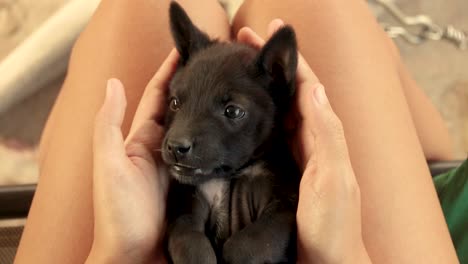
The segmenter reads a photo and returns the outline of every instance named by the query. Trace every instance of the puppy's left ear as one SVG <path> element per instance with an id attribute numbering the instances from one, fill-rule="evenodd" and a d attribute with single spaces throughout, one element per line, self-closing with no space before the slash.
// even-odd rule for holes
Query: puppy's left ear
<path id="1" fill-rule="evenodd" d="M 256 60 L 257 68 L 268 75 L 276 85 L 291 87 L 290 95 L 294 94 L 294 87 L 293 82 L 295 77 L 297 66 L 297 44 L 294 30 L 289 26 L 284 26 L 273 35 L 264 46 Z"/>

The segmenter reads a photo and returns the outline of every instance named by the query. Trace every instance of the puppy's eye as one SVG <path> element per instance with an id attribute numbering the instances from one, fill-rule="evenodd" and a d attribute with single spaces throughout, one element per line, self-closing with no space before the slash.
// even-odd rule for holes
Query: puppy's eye
<path id="1" fill-rule="evenodd" d="M 245 111 L 237 106 L 230 105 L 226 107 L 225 112 L 225 116 L 231 119 L 237 119 L 241 118 L 245 115 Z"/>
<path id="2" fill-rule="evenodd" d="M 169 106 L 172 111 L 178 111 L 180 108 L 180 103 L 178 99 L 176 98 L 171 98 L 171 100 Z"/>

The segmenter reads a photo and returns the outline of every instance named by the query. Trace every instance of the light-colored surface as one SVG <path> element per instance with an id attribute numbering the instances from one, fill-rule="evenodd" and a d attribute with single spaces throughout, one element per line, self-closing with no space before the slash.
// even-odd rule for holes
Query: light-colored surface
<path id="1" fill-rule="evenodd" d="M 37 176 L 38 168 L 35 153 L 29 150 L 19 150 L 13 151 L 5 146 L 0 144 L 0 185 L 12 185 L 26 183 L 32 183 L 37 181 Z"/>
<path id="2" fill-rule="evenodd" d="M 49 17 L 68 0 L 0 0 L 0 58 L 3 59 L 7 53 L 16 47 L 23 40 L 37 29 L 37 27 Z"/>
<path id="3" fill-rule="evenodd" d="M 65 4 L 68 0 L 0 0 L 0 60 L 2 60 L 16 47 L 31 34 L 57 10 Z M 56 81 L 48 85 L 48 87 L 30 97 L 25 99 L 5 113 L 0 115 L 0 143 L 4 139 L 11 141 L 22 141 L 23 143 L 32 147 L 36 146 L 47 117 L 60 87 L 63 77 Z M 38 172 L 37 163 L 35 157 L 34 149 L 23 149 L 17 152 L 16 148 L 8 148 L 5 146 L 0 146 L 0 185 L 9 184 L 31 183 L 37 180 Z"/>
<path id="4" fill-rule="evenodd" d="M 25 225 L 26 221 L 26 219 L 24 218 L 19 218 L 15 219 L 12 219 L 0 220 L 0 228 L 3 227 L 20 227 Z"/>
<path id="5" fill-rule="evenodd" d="M 460 52 L 451 45 L 443 42 L 434 42 L 419 46 L 412 46 L 400 41 L 396 42 L 401 51 L 403 58 L 416 80 L 426 92 L 443 115 L 453 137 L 457 158 L 465 158 L 468 150 L 468 51 Z M 18 139 L 32 146 L 36 145 L 48 114 L 64 77 L 62 77 L 52 83 L 46 88 L 24 100 L 4 114 L 0 114 L 0 138 Z M 5 11 L 0 8 L 0 61 L 10 51 L 30 34 L 48 17 L 69 0 L 0 0 L 0 4 L 4 3 L 15 3 L 14 16 L 5 16 Z M 434 0 L 430 1 L 416 0 L 395 0 L 407 14 L 425 13 L 433 17 L 434 21 L 444 24 L 452 24 L 468 30 L 468 0 Z M 10 150 L 3 148 L 0 152 L 0 184 L 8 179 L 8 182 L 34 181 L 37 176 L 37 169 L 33 154 L 29 153 L 15 154 Z M 221 0 L 232 14 L 242 0 Z M 380 20 L 392 21 L 378 8 L 375 11 Z M 24 180 L 21 171 L 30 169 L 28 180 Z M 20 23 L 16 27 L 11 19 Z M 17 30 L 5 33 L 15 28 Z"/>
<path id="6" fill-rule="evenodd" d="M 400 50 L 403 59 L 416 81 L 426 93 L 441 113 L 452 136 L 456 157 L 461 159 L 466 158 L 468 150 L 468 50 L 462 51 L 457 49 L 450 43 L 438 41 L 434 41 L 418 46 L 410 45 L 403 41 L 397 39 L 396 43 Z M 468 0 L 434 0 L 430 1 L 416 0 L 394 0 L 406 14 L 413 15 L 423 13 L 429 15 L 435 22 L 443 26 L 451 24 L 468 32 Z M 375 11 L 380 21 L 393 22 L 392 18 L 378 7 Z"/>
<path id="7" fill-rule="evenodd" d="M 66 72 L 71 49 L 79 34 L 88 22 L 96 7 L 100 0 L 72 0 L 66 4 L 51 16 L 36 30 L 7 55 L 0 63 L 0 71 L 4 75 L 0 79 L 0 114 L 19 101 L 29 96 L 58 77 L 63 76 Z M 15 12 L 12 10 L 9 16 L 13 16 Z"/>

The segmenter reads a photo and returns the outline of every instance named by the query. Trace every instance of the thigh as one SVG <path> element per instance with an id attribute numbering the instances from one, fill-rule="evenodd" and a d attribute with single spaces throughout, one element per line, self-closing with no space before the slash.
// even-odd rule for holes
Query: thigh
<path id="1" fill-rule="evenodd" d="M 412 77 L 409 71 L 402 61 L 398 49 L 390 38 L 382 31 L 382 37 L 387 43 L 390 51 L 392 55 L 399 74 L 401 84 L 411 115 L 421 145 L 427 161 L 442 160 L 449 160 L 453 159 L 453 150 L 452 143 L 448 129 L 441 115 L 424 92 L 418 85 Z"/>
<path id="2" fill-rule="evenodd" d="M 418 85 L 412 77 L 404 64 L 400 60 L 397 61 L 400 78 L 403 89 L 411 114 L 426 160 L 430 161 L 445 160 L 451 160 L 454 158 L 452 141 L 447 127 L 439 111 L 438 111 L 424 92 Z"/>
<path id="3" fill-rule="evenodd" d="M 44 131 L 40 148 L 40 175 L 37 189 L 18 251 L 16 262 L 21 263 L 83 263 L 88 254 L 92 242 L 93 224 L 92 191 L 92 136 L 94 117 L 96 112 L 102 103 L 107 79 L 114 77 L 121 79 L 125 86 L 128 104 L 123 130 L 127 133 L 138 102 L 145 86 L 169 52 L 173 45 L 169 30 L 168 17 L 169 0 L 141 0 L 135 1 L 113 0 L 103 0 L 88 25 L 75 44 L 70 61 L 67 77 Z M 200 0 L 198 1 L 179 1 L 196 23 L 213 37 L 228 39 L 230 32 L 227 16 L 215 0 Z"/>
<path id="4" fill-rule="evenodd" d="M 400 77 L 401 71 L 389 46 L 373 16 L 366 6 L 366 1 L 359 0 L 339 1 L 302 0 L 280 1 L 246 0 L 238 12 L 234 21 L 234 32 L 244 26 L 248 26 L 265 36 L 268 22 L 275 18 L 280 18 L 295 28 L 300 50 L 326 88 L 332 105 L 343 124 L 353 167 L 357 176 L 362 196 L 363 236 L 371 258 L 377 263 L 419 263 L 430 249 L 433 263 L 448 263 L 455 258 L 454 251 L 427 166 L 424 154 L 406 97 L 406 93 Z"/>

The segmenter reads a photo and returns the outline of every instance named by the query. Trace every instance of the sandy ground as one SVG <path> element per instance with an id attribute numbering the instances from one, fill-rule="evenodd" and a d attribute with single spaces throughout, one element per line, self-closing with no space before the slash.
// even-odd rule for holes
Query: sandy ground
<path id="1" fill-rule="evenodd" d="M 442 113 L 454 140 L 454 146 L 457 158 L 465 158 L 468 150 L 468 51 L 462 52 L 456 49 L 450 44 L 439 42 L 433 42 L 420 46 L 413 46 L 400 41 L 396 41 L 404 60 L 417 81 Z M 37 145 L 48 114 L 59 90 L 63 77 L 25 100 L 4 114 L 0 114 L 0 142 L 8 141 L 10 146 L 20 144 L 33 147 Z M 64 4 L 68 0 L 0 0 L 0 60 L 17 45 L 36 29 L 43 21 Z M 468 31 L 468 17 L 464 11 L 468 10 L 468 0 L 435 0 L 431 1 L 415 0 L 397 0 L 396 2 L 409 14 L 424 13 L 429 14 L 434 20 L 443 24 L 451 23 Z M 27 182 L 34 182 L 37 178 L 37 165 L 35 161 L 34 152 L 30 150 L 14 151 L 4 146 L 0 146 L 0 184 L 11 184 Z M 242 0 L 221 0 L 232 14 Z M 374 11 L 380 20 L 391 21 L 389 17 L 377 7 Z"/>

